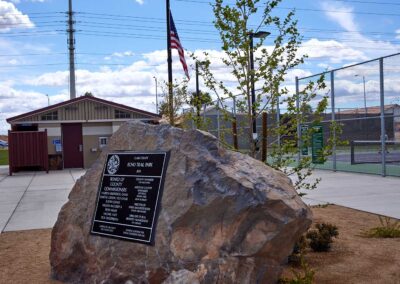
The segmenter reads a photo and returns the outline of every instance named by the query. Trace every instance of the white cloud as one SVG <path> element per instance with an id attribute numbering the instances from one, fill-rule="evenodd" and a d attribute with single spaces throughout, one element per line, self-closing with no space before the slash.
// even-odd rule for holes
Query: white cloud
<path id="1" fill-rule="evenodd" d="M 399 29 L 395 31 L 396 35 L 396 39 L 400 39 L 400 29 Z"/>
<path id="2" fill-rule="evenodd" d="M 13 3 L 8 2 L 1 0 L 0 1 L 0 32 L 5 32 L 11 30 L 9 29 L 24 28 L 32 28 L 35 26 L 34 25 L 31 21 L 28 16 L 23 14 L 17 9 Z"/>
<path id="3" fill-rule="evenodd" d="M 44 86 L 57 87 L 66 86 L 68 83 L 69 76 L 69 72 L 67 71 L 56 71 L 58 72 L 46 73 L 41 75 L 33 79 L 30 79 L 26 80 L 25 84 L 35 86 Z"/>
<path id="4" fill-rule="evenodd" d="M 353 11 L 353 8 L 347 5 L 341 3 L 327 2 L 322 2 L 321 4 L 323 9 L 325 10 L 325 13 L 329 18 L 338 23 L 341 27 L 347 31 L 354 31 L 358 30 L 358 26 L 355 22 Z"/>
<path id="5" fill-rule="evenodd" d="M 309 58 L 318 59 L 322 59 L 327 60 L 332 63 L 340 63 L 346 61 L 360 61 L 368 59 L 363 52 L 354 48 L 348 46 L 344 43 L 335 40 L 331 40 L 323 41 L 316 39 L 310 39 L 302 44 L 301 48 L 299 50 L 299 54 L 307 54 Z"/>
<path id="6" fill-rule="evenodd" d="M 143 5 L 144 4 L 144 0 L 135 0 L 138 4 Z"/>
<path id="7" fill-rule="evenodd" d="M 103 59 L 108 60 L 110 60 L 114 58 L 122 59 L 123 58 L 127 57 L 131 57 L 135 55 L 135 53 L 131 51 L 125 51 L 123 52 L 115 52 L 109 56 L 108 56 Z"/>
<path id="8" fill-rule="evenodd" d="M 286 84 L 291 83 L 295 84 L 295 78 L 297 77 L 299 78 L 311 76 L 313 74 L 309 71 L 303 70 L 299 68 L 295 69 L 293 69 L 289 70 L 287 74 L 285 76 L 285 82 Z"/>
<path id="9" fill-rule="evenodd" d="M 45 94 L 40 92 L 25 90 L 20 90 L 12 86 L 12 82 L 1 82 L 0 85 L 0 133 L 6 133 L 9 128 L 8 122 L 4 121 L 8 118 L 43 107 L 47 106 L 47 98 Z M 60 98 L 55 97 L 51 99 L 53 103 L 59 102 Z M 61 100 L 65 100 L 65 98 Z"/>
<path id="10" fill-rule="evenodd" d="M 378 40 L 364 36 L 362 33 L 363 27 L 360 27 L 356 20 L 355 16 L 353 12 L 354 8 L 351 6 L 339 2 L 325 1 L 320 4 L 324 10 L 327 17 L 345 30 L 342 34 L 339 34 L 339 39 L 335 41 L 347 48 L 352 49 L 356 53 L 353 55 L 359 55 L 351 59 L 351 54 L 344 56 L 344 60 L 354 61 L 358 62 L 400 52 L 400 46 L 384 40 Z M 332 58 L 340 58 L 343 54 L 337 54 L 338 50 L 332 49 Z M 400 29 L 395 32 L 398 34 L 397 38 L 400 38 Z M 339 50 L 339 53 L 344 53 L 344 50 Z M 340 60 L 335 62 L 341 62 Z"/>

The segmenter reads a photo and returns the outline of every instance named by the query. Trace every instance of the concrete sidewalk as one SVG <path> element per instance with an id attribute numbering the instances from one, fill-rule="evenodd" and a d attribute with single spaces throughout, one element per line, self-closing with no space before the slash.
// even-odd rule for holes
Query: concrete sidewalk
<path id="1" fill-rule="evenodd" d="M 312 205 L 331 203 L 355 209 L 396 218 L 400 220 L 400 178 L 396 177 L 382 177 L 377 175 L 373 175 L 319 170 L 315 170 L 312 177 L 313 179 L 318 178 L 322 179 L 316 190 L 308 190 L 302 191 L 307 194 L 302 198 L 307 204 Z"/>
<path id="2" fill-rule="evenodd" d="M 48 175 L 44 172 L 21 172 L 8 177 L 8 167 L 0 167 L 0 232 L 32 229 L 49 228 L 53 227 L 62 206 L 67 200 L 68 195 L 76 180 L 85 173 L 84 169 L 56 171 L 50 171 Z M 309 205 L 332 203 L 360 210 L 393 217 L 400 219 L 400 178 L 389 177 L 383 178 L 379 176 L 327 171 L 315 171 L 314 178 L 321 176 L 322 180 L 317 189 L 313 191 L 306 191 L 307 195 L 302 199 Z"/>
<path id="3" fill-rule="evenodd" d="M 0 167 L 0 232 L 44 228 L 50 228 L 54 225 L 61 207 L 67 201 L 69 193 L 78 178 L 85 173 L 85 170 L 79 169 L 56 171 L 51 171 L 47 174 L 46 172 L 24 172 L 16 173 L 12 176 L 8 176 L 8 167 Z"/>

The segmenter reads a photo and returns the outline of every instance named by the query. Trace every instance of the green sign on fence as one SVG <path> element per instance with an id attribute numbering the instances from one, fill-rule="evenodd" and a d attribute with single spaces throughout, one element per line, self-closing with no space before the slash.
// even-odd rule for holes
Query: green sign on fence
<path id="1" fill-rule="evenodd" d="M 315 125 L 311 128 L 313 129 L 312 138 L 312 162 L 315 164 L 322 164 L 324 163 L 323 150 L 324 145 L 323 132 L 323 126 L 321 125 Z"/>
<path id="2" fill-rule="evenodd" d="M 303 124 L 300 126 L 301 142 L 300 140 L 301 146 L 300 144 L 301 150 L 301 154 L 304 155 L 308 155 L 308 146 L 305 140 L 305 138 L 308 132 L 309 126 L 307 124 Z"/>

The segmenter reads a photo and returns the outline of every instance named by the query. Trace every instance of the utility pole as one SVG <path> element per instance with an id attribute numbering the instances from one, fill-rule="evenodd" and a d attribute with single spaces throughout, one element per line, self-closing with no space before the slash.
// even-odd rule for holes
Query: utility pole
<path id="1" fill-rule="evenodd" d="M 75 45 L 74 33 L 75 31 L 73 26 L 74 26 L 73 14 L 72 7 L 72 0 L 69 0 L 68 22 L 68 41 L 69 57 L 70 79 L 70 99 L 72 99 L 76 98 L 75 79 L 75 61 L 74 57 Z"/>

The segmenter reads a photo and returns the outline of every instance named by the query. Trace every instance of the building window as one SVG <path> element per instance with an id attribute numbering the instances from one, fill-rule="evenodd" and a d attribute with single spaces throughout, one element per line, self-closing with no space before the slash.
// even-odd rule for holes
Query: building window
<path id="1" fill-rule="evenodd" d="M 101 148 L 105 147 L 108 143 L 108 137 L 99 137 L 99 148 Z"/>
<path id="2" fill-rule="evenodd" d="M 47 121 L 51 121 L 58 120 L 58 111 L 54 111 L 54 112 L 47 113 L 41 116 L 41 120 Z"/>
<path id="3" fill-rule="evenodd" d="M 131 114 L 129 113 L 118 110 L 115 110 L 115 117 L 116 119 L 120 119 L 131 118 Z"/>

